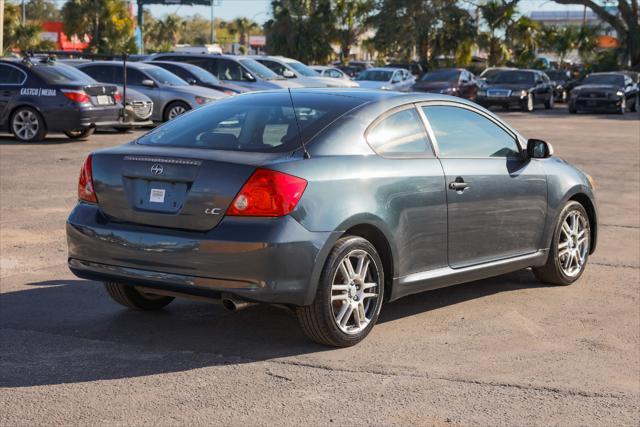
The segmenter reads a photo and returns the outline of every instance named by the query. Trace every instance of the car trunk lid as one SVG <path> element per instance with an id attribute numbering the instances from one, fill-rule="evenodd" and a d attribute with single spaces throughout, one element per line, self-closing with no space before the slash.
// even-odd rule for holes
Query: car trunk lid
<path id="1" fill-rule="evenodd" d="M 112 220 L 154 226 L 197 231 L 211 230 L 223 219 L 228 206 L 258 165 L 286 155 L 263 154 L 209 150 L 205 151 L 162 147 L 151 149 L 147 145 L 142 153 L 139 147 L 130 146 L 130 150 L 109 150 L 95 153 L 93 157 L 93 180 L 99 206 L 104 214 Z"/>

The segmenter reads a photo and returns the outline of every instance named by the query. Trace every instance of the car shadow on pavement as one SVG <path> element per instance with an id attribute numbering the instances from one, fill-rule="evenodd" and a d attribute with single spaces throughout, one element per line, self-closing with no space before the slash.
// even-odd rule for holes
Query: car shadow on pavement
<path id="1" fill-rule="evenodd" d="M 57 136 L 47 137 L 41 141 L 37 142 L 21 142 L 11 135 L 0 135 L 0 146 L 5 145 L 21 145 L 30 146 L 47 145 L 64 144 L 71 143 L 84 142 L 82 141 L 74 140 L 67 137 L 63 135 Z"/>
<path id="2" fill-rule="evenodd" d="M 22 387 L 136 377 L 183 371 L 211 366 L 248 363 L 256 361 L 330 351 L 334 349 L 308 342 L 299 328 L 296 318 L 284 310 L 269 306 L 257 305 L 238 312 L 226 312 L 221 305 L 187 300 L 175 301 L 165 309 L 157 312 L 140 312 L 128 310 L 113 303 L 100 283 L 81 280 L 53 280 L 28 284 L 31 289 L 0 294 L 0 387 Z M 495 278 L 409 296 L 384 307 L 379 322 L 383 323 L 418 315 L 428 316 L 430 311 L 461 302 L 500 293 L 541 286 L 527 270 Z"/>

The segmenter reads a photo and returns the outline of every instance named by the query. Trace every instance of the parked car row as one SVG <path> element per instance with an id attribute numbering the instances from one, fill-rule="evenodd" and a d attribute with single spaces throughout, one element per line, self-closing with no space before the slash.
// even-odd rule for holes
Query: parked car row
<path id="1" fill-rule="evenodd" d="M 373 67 L 370 62 L 351 62 L 348 69 L 343 66 L 308 66 L 296 60 L 280 56 L 244 56 L 174 52 L 146 55 L 129 62 L 82 59 L 56 61 L 49 57 L 16 59 L 0 59 L 0 130 L 12 132 L 21 141 L 38 141 L 49 131 L 60 131 L 75 139 L 87 138 L 99 127 L 109 127 L 121 131 L 170 120 L 186 112 L 215 101 L 246 92 L 286 88 L 316 87 L 321 88 L 361 88 L 406 92 L 430 92 L 466 98 L 486 107 L 517 108 L 530 113 L 539 105 L 550 110 L 556 101 L 567 102 L 569 112 L 603 110 L 623 113 L 627 110 L 637 111 L 639 101 L 637 76 L 621 73 L 594 73 L 581 80 L 573 79 L 568 72 L 555 70 L 546 71 L 508 68 L 488 68 L 478 77 L 464 68 L 441 69 L 422 74 L 417 81 L 415 76 L 423 71 L 416 63 L 390 63 L 383 67 Z"/>

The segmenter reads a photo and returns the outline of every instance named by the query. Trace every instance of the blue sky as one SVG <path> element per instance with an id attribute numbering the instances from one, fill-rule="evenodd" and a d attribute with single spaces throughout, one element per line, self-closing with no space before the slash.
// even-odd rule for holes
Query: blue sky
<path id="1" fill-rule="evenodd" d="M 264 22 L 270 18 L 270 0 L 215 0 L 217 6 L 214 7 L 215 16 L 225 20 L 229 20 L 238 17 L 246 17 L 251 18 L 260 23 Z M 182 16 L 199 14 L 207 18 L 210 16 L 210 8 L 205 6 L 155 6 L 148 6 L 153 15 L 157 17 L 161 17 L 170 13 L 177 13 Z M 577 6 L 572 6 L 560 5 L 552 1 L 540 0 L 521 0 L 519 10 L 525 14 L 533 10 L 553 10 L 580 9 L 583 7 Z"/>

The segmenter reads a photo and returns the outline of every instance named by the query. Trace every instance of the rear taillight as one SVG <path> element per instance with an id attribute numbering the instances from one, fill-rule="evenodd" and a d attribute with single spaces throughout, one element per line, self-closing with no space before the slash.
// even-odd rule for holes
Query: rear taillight
<path id="1" fill-rule="evenodd" d="M 121 101 L 122 97 L 120 93 L 116 91 L 114 95 L 115 102 L 118 103 Z"/>
<path id="2" fill-rule="evenodd" d="M 85 161 L 82 167 L 80 174 L 78 185 L 78 199 L 84 201 L 95 203 L 97 203 L 96 195 L 94 189 L 92 178 L 92 155 L 89 155 Z"/>
<path id="3" fill-rule="evenodd" d="M 236 216 L 246 216 L 277 217 L 287 215 L 295 208 L 307 185 L 307 180 L 280 172 L 264 169 L 257 169 L 244 185 L 227 210 L 227 215 Z"/>
<path id="4" fill-rule="evenodd" d="M 80 103 L 85 103 L 90 101 L 90 98 L 84 91 L 80 90 L 64 90 L 63 88 L 62 92 L 67 98 L 75 102 Z"/>

